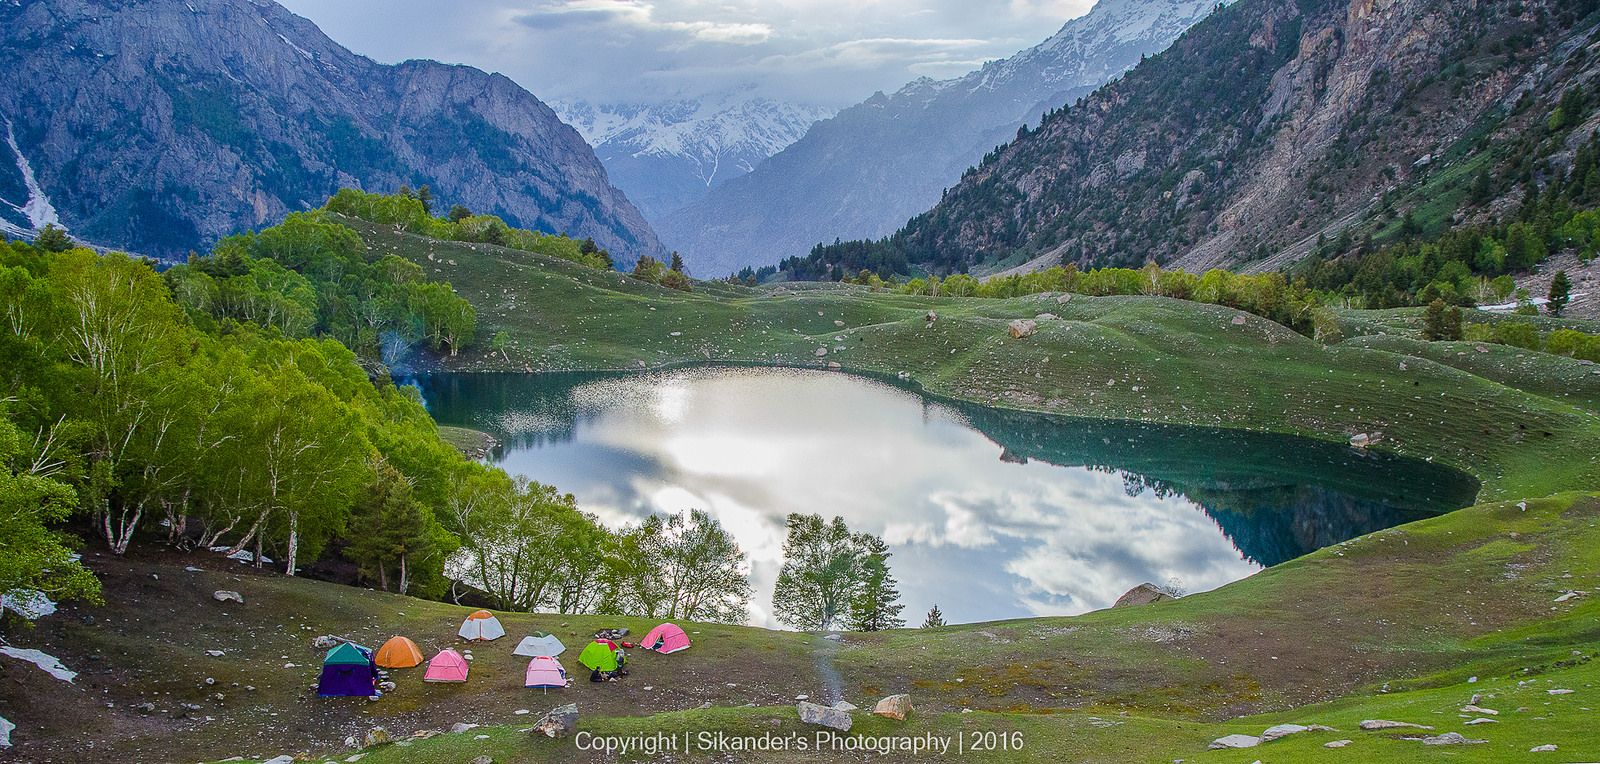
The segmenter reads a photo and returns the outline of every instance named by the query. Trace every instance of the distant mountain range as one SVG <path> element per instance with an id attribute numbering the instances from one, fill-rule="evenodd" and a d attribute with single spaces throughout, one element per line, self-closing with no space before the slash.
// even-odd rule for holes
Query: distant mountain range
<path id="1" fill-rule="evenodd" d="M 462 203 L 474 211 L 500 215 L 514 225 L 594 239 L 625 263 L 640 255 L 665 253 L 653 230 L 625 195 L 610 184 L 605 170 L 583 138 L 543 103 L 504 76 L 425 60 L 383 66 L 333 43 L 314 24 L 264 0 L 0 0 L 0 206 L 0 229 L 17 236 L 56 221 L 83 240 L 154 256 L 176 258 L 232 232 L 278 222 L 287 212 L 314 207 L 343 185 L 384 191 L 427 183 L 441 204 Z"/>
<path id="2" fill-rule="evenodd" d="M 1188 28 L 1221 5 L 1217 0 L 1101 0 L 1089 13 L 1066 23 L 1058 33 L 1039 45 L 953 80 L 919 79 L 890 96 L 881 93 L 816 125 L 802 138 L 744 175 L 712 189 L 703 199 L 658 222 L 657 229 L 670 247 L 680 250 L 697 274 L 724 274 L 747 265 L 772 264 L 785 257 L 804 254 L 817 242 L 883 236 L 939 201 L 941 192 L 997 145 L 1012 138 L 1023 123 L 1035 123 L 1044 112 L 1067 104 L 1168 46 Z"/>
<path id="3" fill-rule="evenodd" d="M 594 105 L 582 101 L 553 103 L 553 108 L 589 142 L 605 166 L 613 183 L 624 191 L 654 225 L 729 180 L 750 172 L 757 164 L 798 140 L 815 122 L 833 115 L 834 109 L 781 102 L 740 90 L 700 98 L 671 100 L 663 103 Z"/>

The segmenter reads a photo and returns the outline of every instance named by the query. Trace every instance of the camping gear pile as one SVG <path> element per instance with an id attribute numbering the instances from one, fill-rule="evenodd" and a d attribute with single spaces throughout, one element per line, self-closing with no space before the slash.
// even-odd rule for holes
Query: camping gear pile
<path id="1" fill-rule="evenodd" d="M 320 697 L 360 697 L 376 699 L 395 684 L 384 680 L 388 670 L 408 669 L 424 664 L 423 653 L 412 639 L 396 634 L 375 651 L 349 641 L 341 641 L 326 652 L 316 690 Z M 558 658 L 567 648 L 554 634 L 536 632 L 520 640 L 512 655 L 531 658 L 524 674 L 524 687 L 545 690 L 570 687 L 570 678 Z M 629 674 L 625 649 L 636 646 L 619 640 L 628 634 L 627 628 L 602 629 L 578 655 L 578 663 L 591 671 L 590 682 L 613 682 Z M 447 646 L 427 661 L 422 680 L 431 683 L 465 683 L 470 673 L 470 656 Z M 690 648 L 690 641 L 683 629 L 673 623 L 662 623 L 649 631 L 638 647 L 665 655 Z M 489 642 L 505 636 L 506 632 L 499 620 L 487 610 L 478 610 L 465 617 L 456 635 L 464 640 Z"/>

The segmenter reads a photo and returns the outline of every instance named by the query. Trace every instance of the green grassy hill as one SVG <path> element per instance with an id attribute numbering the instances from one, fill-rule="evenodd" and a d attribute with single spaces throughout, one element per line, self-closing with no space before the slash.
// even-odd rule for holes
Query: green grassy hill
<path id="1" fill-rule="evenodd" d="M 787 284 L 755 289 L 708 283 L 687 294 L 536 254 L 486 245 L 436 241 L 357 221 L 348 221 L 376 251 L 404 256 L 451 284 L 478 308 L 481 335 L 505 331 L 512 342 L 503 354 L 481 350 L 443 361 L 460 371 L 637 369 L 689 363 L 761 363 L 815 367 L 836 363 L 845 370 L 906 378 L 930 393 L 986 405 L 1080 416 L 1270 431 L 1344 442 L 1354 433 L 1382 431 L 1386 449 L 1455 466 L 1484 481 L 1483 498 L 1538 496 L 1561 490 L 1600 488 L 1600 368 L 1549 355 L 1493 346 L 1488 358 L 1470 360 L 1445 347 L 1371 337 L 1327 347 L 1270 321 L 1219 306 L 1160 298 L 1038 295 L 1013 299 L 937 298 L 881 293 L 846 284 Z M 1366 323 L 1366 334 L 1416 335 L 1404 314 L 1382 312 L 1348 319 Z M 1006 333 L 1008 320 L 1054 314 L 1033 337 L 1015 341 Z M 1529 365 L 1514 356 L 1537 356 Z"/>

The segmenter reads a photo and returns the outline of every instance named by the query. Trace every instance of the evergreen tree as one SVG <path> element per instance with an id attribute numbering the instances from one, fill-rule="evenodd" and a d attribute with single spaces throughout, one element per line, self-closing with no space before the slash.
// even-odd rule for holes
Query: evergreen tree
<path id="1" fill-rule="evenodd" d="M 1441 299 L 1434 299 L 1427 307 L 1424 314 L 1424 325 L 1422 331 L 1422 338 L 1427 341 L 1453 341 L 1460 340 L 1462 335 L 1462 319 L 1460 309 L 1454 306 L 1449 306 Z"/>
<path id="2" fill-rule="evenodd" d="M 434 199 L 429 185 L 423 183 L 416 191 L 415 197 L 422 205 L 424 213 L 432 215 L 432 203 Z"/>
<path id="3" fill-rule="evenodd" d="M 450 221 L 459 223 L 461 221 L 472 216 L 471 210 L 465 206 L 460 204 L 455 204 L 450 209 L 447 216 Z"/>
<path id="4" fill-rule="evenodd" d="M 858 631 L 876 631 L 905 626 L 904 620 L 898 617 L 904 605 L 898 602 L 900 594 L 897 588 L 897 582 L 891 574 L 887 562 L 891 555 L 881 538 L 868 534 L 863 534 L 858 538 L 864 554 L 861 564 L 860 579 L 857 590 L 851 600 L 848 622 L 851 629 Z"/>
<path id="5" fill-rule="evenodd" d="M 66 251 L 74 246 L 73 242 L 65 230 L 54 224 L 47 224 L 43 229 L 39 230 L 33 242 L 34 246 L 44 251 L 57 253 Z"/>
<path id="6" fill-rule="evenodd" d="M 431 553 L 434 547 L 430 518 L 423 506 L 415 499 L 412 485 L 400 471 L 386 462 L 379 462 L 363 498 L 357 503 L 351 525 L 350 542 L 344 553 L 359 565 L 364 576 L 377 579 L 383 591 L 391 591 L 390 570 L 397 574 L 395 591 L 405 593 L 409 587 L 411 561 Z"/>
<path id="7" fill-rule="evenodd" d="M 679 253 L 673 250 L 670 260 L 670 270 L 678 273 L 687 275 L 684 262 Z"/>
<path id="8" fill-rule="evenodd" d="M 1565 271 L 1558 271 L 1553 278 L 1548 294 L 1547 310 L 1553 316 L 1561 316 L 1570 299 L 1571 283 Z"/>
<path id="9" fill-rule="evenodd" d="M 946 626 L 946 622 L 942 612 L 937 604 L 934 604 L 927 614 L 921 628 L 928 629 Z"/>

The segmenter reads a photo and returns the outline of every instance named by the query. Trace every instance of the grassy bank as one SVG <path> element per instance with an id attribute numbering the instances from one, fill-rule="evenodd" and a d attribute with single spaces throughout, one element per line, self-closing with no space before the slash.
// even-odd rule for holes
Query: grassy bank
<path id="1" fill-rule="evenodd" d="M 452 284 L 478 308 L 483 334 L 505 331 L 511 341 L 504 353 L 468 353 L 445 361 L 454 370 L 641 369 L 681 363 L 765 363 L 825 367 L 907 377 L 932 393 L 988 405 L 1090 417 L 1227 427 L 1301 435 L 1342 442 L 1355 432 L 1383 432 L 1383 448 L 1456 466 L 1483 480 L 1485 499 L 1544 495 L 1561 490 L 1600 488 L 1600 373 L 1575 361 L 1522 350 L 1532 361 L 1513 358 L 1509 348 L 1491 348 L 1486 358 L 1459 356 L 1469 350 L 1392 341 L 1405 335 L 1409 315 L 1387 312 L 1369 319 L 1368 333 L 1390 332 L 1327 347 L 1271 322 L 1227 308 L 1160 298 L 1039 295 L 1015 299 L 935 298 L 879 293 L 848 285 L 795 284 L 753 289 L 712 283 L 687 294 L 534 254 L 496 247 L 435 241 L 352 221 L 373 249 L 405 256 Z M 1053 313 L 1033 337 L 1014 341 L 1006 332 L 1007 321 Z"/>
<path id="2" fill-rule="evenodd" d="M 415 638 L 427 653 L 449 644 L 465 608 L 262 573 L 215 556 L 89 557 L 107 584 L 107 606 L 70 607 L 11 640 L 55 654 L 81 675 L 69 685 L 22 663 L 0 662 L 8 682 L 33 702 L 8 708 L 23 761 L 188 761 L 310 752 L 314 761 L 344 759 L 343 737 L 380 724 L 400 737 L 468 721 L 484 727 L 373 750 L 364 762 L 463 762 L 487 754 L 497 762 L 591 760 L 570 742 L 535 739 L 522 732 L 543 711 L 565 701 L 580 705 L 583 729 L 596 734 L 717 730 L 730 734 L 813 734 L 795 718 L 794 697 L 826 697 L 825 665 L 839 672 L 844 698 L 865 706 L 883 694 L 908 691 L 918 707 L 908 723 L 861 717 L 855 732 L 864 735 L 1021 730 L 1025 759 L 1084 761 L 1514 760 L 1536 745 L 1557 744 L 1570 761 L 1600 757 L 1593 729 L 1600 677 L 1589 657 L 1600 651 L 1600 595 L 1554 601 L 1567 590 L 1600 591 L 1600 497 L 1570 494 L 1530 502 L 1486 504 L 1353 540 L 1229 585 L 1174 602 L 1055 618 L 847 635 L 838 646 L 816 635 L 707 624 L 686 624 L 696 645 L 677 656 L 638 655 L 631 676 L 619 683 L 586 683 L 548 696 L 519 686 L 524 660 L 510 655 L 516 636 L 536 629 L 552 631 L 573 646 L 601 626 L 649 627 L 643 619 L 501 613 L 512 639 L 475 647 L 471 681 L 463 685 L 424 684 L 415 669 L 397 672 L 398 689 L 379 701 L 315 698 L 316 635 L 337 634 L 374 644 L 397 632 Z M 1391 732 L 1358 732 L 1357 722 L 1371 717 L 1407 721 L 1490 741 L 1469 750 L 1427 747 Z M 1278 741 L 1251 752 L 1206 752 L 1208 741 L 1233 732 L 1255 734 L 1277 722 L 1326 724 L 1338 730 Z M 1460 710 L 1476 692 L 1499 714 L 1494 725 L 1464 726 Z M 701 752 L 675 760 L 808 760 L 801 756 L 719 756 Z M 245 605 L 212 601 L 216 588 L 240 591 Z M 1321 743 L 1352 738 L 1352 750 L 1335 753 Z M 977 758 L 1014 761 L 1007 752 Z"/>

